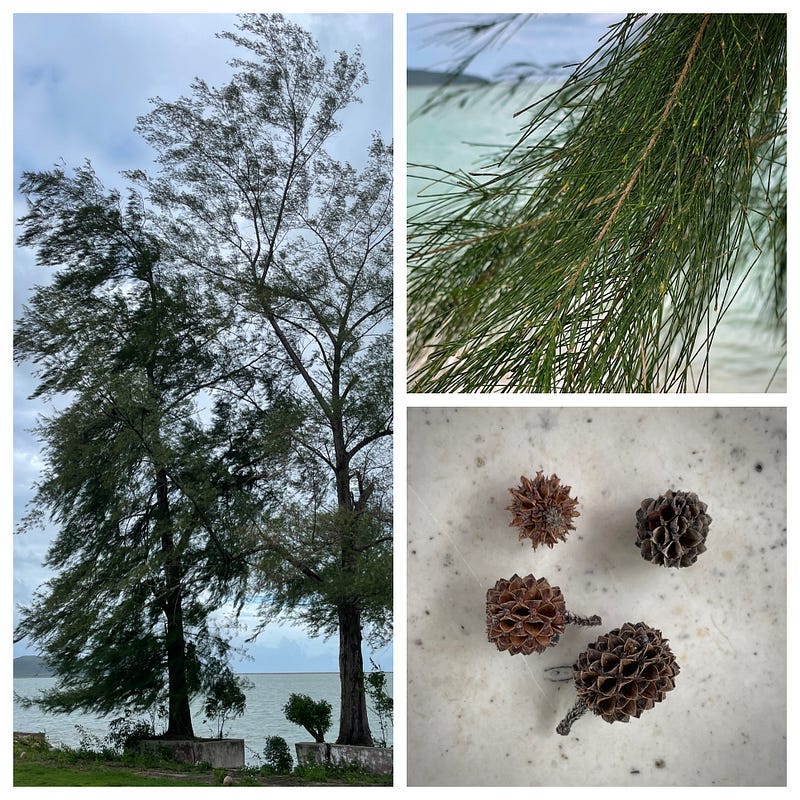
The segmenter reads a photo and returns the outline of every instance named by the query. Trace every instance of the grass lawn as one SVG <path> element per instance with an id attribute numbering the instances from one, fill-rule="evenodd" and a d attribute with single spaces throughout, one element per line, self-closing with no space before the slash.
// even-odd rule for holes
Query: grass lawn
<path id="1" fill-rule="evenodd" d="M 14 786 L 171 786 L 207 786 L 216 784 L 214 773 L 195 775 L 180 773 L 171 776 L 167 774 L 155 774 L 151 771 L 138 770 L 121 766 L 81 765 L 66 766 L 43 763 L 21 763 L 17 761 L 14 765 Z"/>
<path id="2" fill-rule="evenodd" d="M 359 770 L 318 765 L 302 765 L 288 775 L 262 774 L 262 770 L 251 768 L 229 770 L 194 767 L 160 759 L 138 757 L 118 760 L 113 756 L 106 758 L 90 752 L 81 752 L 67 748 L 51 748 L 42 734 L 15 734 L 14 749 L 14 787 L 121 786 L 220 786 L 228 775 L 236 786 L 392 785 L 392 776 L 372 775 Z"/>

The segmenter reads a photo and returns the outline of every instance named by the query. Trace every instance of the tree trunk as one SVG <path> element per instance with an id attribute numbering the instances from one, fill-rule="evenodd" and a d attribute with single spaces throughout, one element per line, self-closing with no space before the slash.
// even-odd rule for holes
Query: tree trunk
<path id="1" fill-rule="evenodd" d="M 167 634 L 168 698 L 169 719 L 166 736 L 194 738 L 194 734 L 189 699 L 181 599 L 179 591 L 176 598 L 169 598 L 172 609 L 167 618 Z"/>
<path id="2" fill-rule="evenodd" d="M 172 737 L 194 737 L 190 706 L 182 606 L 181 567 L 179 558 L 176 554 L 170 523 L 170 515 L 168 495 L 168 480 L 164 468 L 158 470 L 156 478 L 158 513 L 158 523 L 161 529 L 161 547 L 164 558 L 164 596 L 162 604 L 166 619 L 166 645 L 168 684 L 168 727 L 165 735 Z"/>
<path id="3" fill-rule="evenodd" d="M 367 712 L 363 673 L 363 660 L 361 651 L 362 635 L 360 612 L 357 600 L 344 599 L 338 609 L 339 651 L 339 668 L 341 692 L 340 728 L 336 743 L 341 744 L 373 746 Z M 350 465 L 345 443 L 343 419 L 340 415 L 331 422 L 336 463 L 335 474 L 338 508 L 352 514 L 355 503 L 350 488 Z M 354 549 L 353 534 L 349 521 L 340 532 L 340 568 L 343 575 L 355 572 L 356 553 Z M 334 368 L 334 400 L 338 402 L 338 368 Z"/>
<path id="4" fill-rule="evenodd" d="M 338 610 L 339 630 L 339 667 L 341 686 L 341 712 L 339 733 L 336 743 L 341 744 L 373 746 L 373 742 L 368 721 L 363 672 L 363 662 L 361 650 L 361 633 L 360 612 L 358 606 L 352 603 L 344 603 Z"/>

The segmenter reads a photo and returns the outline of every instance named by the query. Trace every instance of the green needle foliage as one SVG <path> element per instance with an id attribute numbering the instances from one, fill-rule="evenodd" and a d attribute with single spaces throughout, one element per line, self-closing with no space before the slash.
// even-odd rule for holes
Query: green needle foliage
<path id="1" fill-rule="evenodd" d="M 57 528 L 44 564 L 53 573 L 21 611 L 15 637 L 32 641 L 60 677 L 58 684 L 31 702 L 50 712 L 90 711 L 104 715 L 123 709 L 150 710 L 164 701 L 168 709 L 168 736 L 193 736 L 190 700 L 219 676 L 231 647 L 213 624 L 212 614 L 230 601 L 241 607 L 248 577 L 245 560 L 229 556 L 243 548 L 215 476 L 233 480 L 236 471 L 223 464 L 224 424 L 205 431 L 196 412 L 205 390 L 216 377 L 217 303 L 194 279 L 169 269 L 139 194 L 105 190 L 88 163 L 71 174 L 59 167 L 49 172 L 24 173 L 21 189 L 30 206 L 21 221 L 20 244 L 36 248 L 38 265 L 55 270 L 51 284 L 35 288 L 15 331 L 15 358 L 33 364 L 38 383 L 35 395 L 63 407 L 40 419 L 37 429 L 46 465 L 20 531 L 29 531 L 50 522 Z"/>
<path id="2" fill-rule="evenodd" d="M 785 314 L 786 206 L 786 19 L 784 15 L 630 15 L 609 29 L 596 51 L 576 68 L 562 87 L 521 112 L 532 116 L 517 144 L 480 174 L 446 173 L 429 166 L 418 176 L 435 179 L 419 206 L 409 214 L 409 268 L 408 289 L 410 388 L 414 391 L 656 392 L 708 390 L 708 352 L 720 320 L 752 272 L 770 289 L 766 307 L 781 332 Z"/>

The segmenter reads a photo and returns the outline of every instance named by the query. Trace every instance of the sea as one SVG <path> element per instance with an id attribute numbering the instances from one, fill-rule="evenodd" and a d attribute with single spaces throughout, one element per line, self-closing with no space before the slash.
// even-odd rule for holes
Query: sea
<path id="1" fill-rule="evenodd" d="M 294 743 L 313 741 L 305 729 L 286 720 L 282 710 L 291 693 L 306 694 L 316 700 L 329 700 L 333 709 L 333 723 L 326 737 L 327 741 L 335 741 L 338 734 L 340 694 L 338 673 L 251 673 L 239 676 L 253 685 L 245 690 L 247 701 L 244 716 L 228 721 L 224 730 L 225 737 L 245 739 L 245 760 L 248 765 L 257 766 L 264 763 L 263 753 L 266 736 L 281 736 L 286 740 L 294 757 Z M 14 678 L 14 731 L 31 732 L 44 732 L 50 744 L 77 747 L 81 740 L 81 729 L 102 740 L 108 733 L 108 725 L 113 716 L 105 718 L 83 713 L 73 713 L 66 715 L 45 713 L 35 708 L 25 708 L 17 701 L 17 697 L 31 697 L 56 685 L 57 679 L 52 677 Z M 202 701 L 198 700 L 193 707 L 193 720 L 195 735 L 203 737 L 214 737 L 217 729 L 210 723 L 203 724 Z M 377 715 L 370 708 L 368 699 L 368 712 L 373 739 L 380 737 L 381 731 Z M 389 721 L 386 739 L 389 746 L 393 744 L 391 720 Z M 391 697 L 393 684 L 391 673 L 387 673 L 387 692 Z"/>
<path id="2" fill-rule="evenodd" d="M 492 156 L 517 142 L 529 118 L 522 114 L 515 118 L 514 113 L 556 88 L 554 83 L 541 83 L 529 94 L 518 93 L 510 100 L 502 90 L 479 91 L 475 100 L 462 104 L 456 101 L 420 116 L 414 114 L 434 89 L 426 87 L 408 88 L 407 160 L 410 165 L 430 165 L 447 170 L 473 171 L 492 163 Z M 709 358 L 710 369 L 708 386 L 703 382 L 700 391 L 741 393 L 786 391 L 786 362 L 782 334 L 766 321 L 753 300 L 761 294 L 754 279 L 743 286 L 716 331 Z M 410 218 L 418 205 L 420 190 L 431 194 L 430 181 L 419 177 L 422 171 L 413 166 L 408 169 L 407 198 Z M 698 362 L 696 375 L 701 373 L 703 356 Z"/>

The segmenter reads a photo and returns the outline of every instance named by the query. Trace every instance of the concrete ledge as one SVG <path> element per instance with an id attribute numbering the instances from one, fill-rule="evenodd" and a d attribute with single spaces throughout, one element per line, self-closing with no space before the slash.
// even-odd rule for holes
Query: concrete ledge
<path id="1" fill-rule="evenodd" d="M 158 752 L 167 750 L 175 761 L 189 764 L 208 763 L 214 768 L 227 768 L 232 769 L 244 767 L 244 739 L 173 740 L 169 739 L 148 739 L 139 741 L 139 746 L 142 751 Z"/>
<path id="2" fill-rule="evenodd" d="M 349 764 L 359 764 L 374 774 L 391 775 L 393 771 L 393 748 L 385 748 L 310 742 L 295 743 L 298 763 L 326 763 L 334 765 Z"/>
<path id="3" fill-rule="evenodd" d="M 21 732 L 13 731 L 13 742 L 30 746 L 38 746 L 42 748 L 50 748 L 52 747 L 47 740 L 45 732 Z"/>

